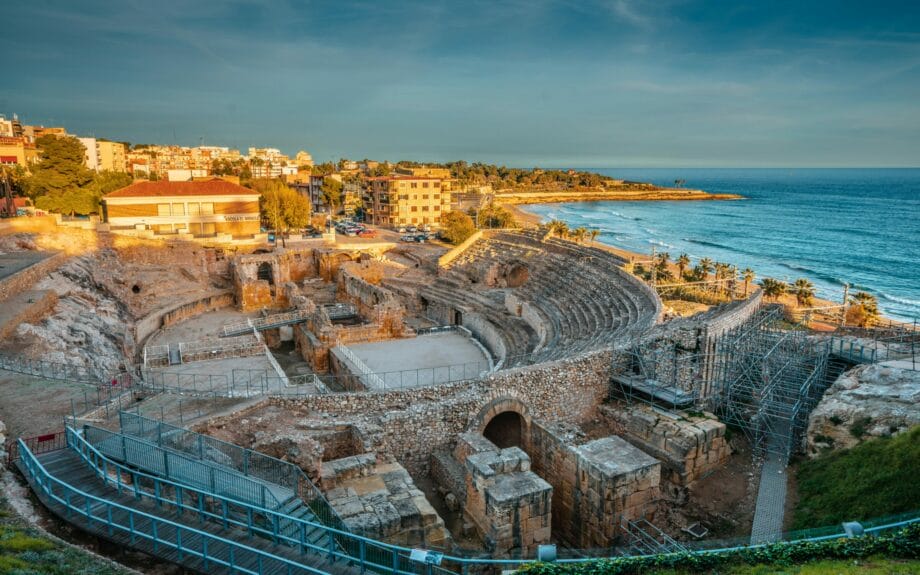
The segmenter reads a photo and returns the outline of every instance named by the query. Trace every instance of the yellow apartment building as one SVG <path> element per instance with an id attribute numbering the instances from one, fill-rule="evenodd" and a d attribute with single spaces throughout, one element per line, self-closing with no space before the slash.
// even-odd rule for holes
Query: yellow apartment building
<path id="1" fill-rule="evenodd" d="M 96 140 L 98 163 L 98 168 L 100 171 L 105 170 L 120 172 L 125 172 L 127 164 L 126 148 L 122 143 L 103 140 Z"/>
<path id="2" fill-rule="evenodd" d="M 441 178 L 402 176 L 368 177 L 365 201 L 365 208 L 368 221 L 373 224 L 394 228 L 410 225 L 428 225 L 439 228 L 442 214 L 450 211 L 450 191 L 443 189 Z"/>

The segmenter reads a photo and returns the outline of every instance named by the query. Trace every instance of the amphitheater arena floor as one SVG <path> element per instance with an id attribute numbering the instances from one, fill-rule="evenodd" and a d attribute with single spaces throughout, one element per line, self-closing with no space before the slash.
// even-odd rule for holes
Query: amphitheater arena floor
<path id="1" fill-rule="evenodd" d="M 347 346 L 375 373 L 380 374 L 388 388 L 440 383 L 462 378 L 470 373 L 476 374 L 489 368 L 489 361 L 479 346 L 463 335 L 454 332 L 449 333 L 426 335 L 408 339 L 400 339 Z"/>

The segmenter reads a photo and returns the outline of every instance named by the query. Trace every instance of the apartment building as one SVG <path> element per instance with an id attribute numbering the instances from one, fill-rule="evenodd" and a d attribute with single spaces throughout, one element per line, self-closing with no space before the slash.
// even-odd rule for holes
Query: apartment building
<path id="1" fill-rule="evenodd" d="M 450 192 L 442 188 L 442 180 L 437 178 L 405 176 L 368 177 L 364 203 L 366 218 L 370 223 L 393 228 L 406 225 L 427 225 L 439 227 L 442 213 L 450 212 Z"/>
<path id="2" fill-rule="evenodd" d="M 453 190 L 453 181 L 451 173 L 448 168 L 430 167 L 425 166 L 407 167 L 400 166 L 395 170 L 398 175 L 403 175 L 426 178 L 436 178 L 442 180 L 442 189 Z"/>
<path id="3" fill-rule="evenodd" d="M 215 178 L 203 181 L 180 182 L 162 181 L 151 182 L 147 181 L 138 182 L 104 196 L 102 203 L 104 221 L 114 229 L 151 229 L 158 234 L 190 233 L 201 238 L 221 234 L 230 234 L 236 237 L 250 237 L 260 232 L 259 193 L 224 180 Z"/>
<path id="4" fill-rule="evenodd" d="M 30 143 L 23 137 L 0 137 L 0 165 L 17 165 L 25 167 L 37 159 L 37 151 L 34 145 Z"/>

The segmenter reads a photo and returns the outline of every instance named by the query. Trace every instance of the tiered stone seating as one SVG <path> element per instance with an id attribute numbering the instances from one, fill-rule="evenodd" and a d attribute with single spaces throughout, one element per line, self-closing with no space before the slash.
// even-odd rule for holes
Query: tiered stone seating
<path id="1" fill-rule="evenodd" d="M 505 338 L 509 357 L 522 353 L 531 353 L 528 363 L 557 359 L 592 350 L 610 346 L 645 330 L 654 325 L 660 311 L 660 302 L 652 291 L 622 269 L 625 260 L 610 252 L 553 238 L 544 241 L 540 231 L 502 232 L 480 239 L 455 261 L 452 267 L 432 285 L 420 288 L 420 293 L 428 299 L 479 313 L 495 326 Z M 530 326 L 504 309 L 501 297 L 488 297 L 489 287 L 470 282 L 471 272 L 496 263 L 524 262 L 529 272 L 529 279 L 520 288 L 512 288 L 517 297 L 533 306 L 542 322 L 546 336 L 541 346 Z"/>

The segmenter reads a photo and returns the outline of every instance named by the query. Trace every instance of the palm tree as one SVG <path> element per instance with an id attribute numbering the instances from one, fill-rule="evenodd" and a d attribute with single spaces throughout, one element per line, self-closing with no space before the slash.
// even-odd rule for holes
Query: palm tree
<path id="1" fill-rule="evenodd" d="M 578 243 L 580 243 L 584 240 L 588 233 L 588 230 L 584 227 L 579 227 L 574 230 L 572 235 L 574 240 Z"/>
<path id="2" fill-rule="evenodd" d="M 871 325 L 877 321 L 879 315 L 878 302 L 876 297 L 866 292 L 857 292 L 850 300 L 851 305 L 858 306 L 862 313 L 860 314 L 859 323 L 861 327 L 866 327 Z"/>
<path id="3" fill-rule="evenodd" d="M 713 269 L 713 260 L 706 257 L 700 259 L 698 265 L 699 268 L 702 272 L 702 280 L 705 281 L 708 277 L 709 272 Z"/>
<path id="4" fill-rule="evenodd" d="M 792 284 L 792 293 L 796 296 L 797 305 L 800 307 L 810 305 L 815 292 L 813 284 L 805 278 L 799 278 Z"/>
<path id="5" fill-rule="evenodd" d="M 658 255 L 658 262 L 660 266 L 664 267 L 668 265 L 670 258 L 670 254 L 667 252 L 663 252 Z"/>
<path id="6" fill-rule="evenodd" d="M 786 293 L 787 287 L 784 282 L 770 278 L 763 278 L 760 283 L 761 286 L 766 297 L 776 300 L 781 296 Z"/>
<path id="7" fill-rule="evenodd" d="M 588 233 L 589 236 L 592 243 L 596 243 L 596 239 L 599 235 L 601 230 L 595 229 L 591 229 Z"/>
<path id="8" fill-rule="evenodd" d="M 744 297 L 747 298 L 750 283 L 755 279 L 755 272 L 750 268 L 745 268 L 742 272 L 742 278 L 744 282 Z"/>
<path id="9" fill-rule="evenodd" d="M 554 234 L 561 238 L 565 238 L 569 232 L 568 225 L 564 221 L 560 220 L 552 220 L 550 223 L 550 231 Z"/>
<path id="10" fill-rule="evenodd" d="M 727 263 L 717 262 L 714 265 L 714 272 L 715 278 L 718 282 L 717 287 L 717 291 L 720 293 L 724 291 L 723 280 L 727 279 L 730 267 Z"/>
<path id="11" fill-rule="evenodd" d="M 690 259 L 687 253 L 681 253 L 676 262 L 678 268 L 679 274 L 679 278 L 682 282 L 684 279 L 684 275 L 686 270 L 690 264 Z"/>

